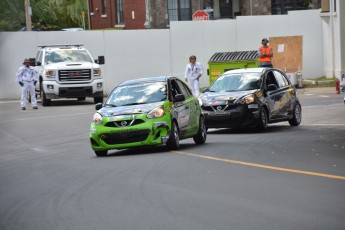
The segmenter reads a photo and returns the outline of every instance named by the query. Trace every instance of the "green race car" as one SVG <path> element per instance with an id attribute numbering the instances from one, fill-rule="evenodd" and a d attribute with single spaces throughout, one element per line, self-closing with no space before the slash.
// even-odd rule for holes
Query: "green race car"
<path id="1" fill-rule="evenodd" d="M 143 78 L 122 82 L 114 88 L 108 97 L 104 105 L 99 103 L 95 106 L 97 111 L 94 116 L 90 128 L 90 136 L 91 146 L 97 156 L 107 156 L 108 150 L 115 149 L 122 149 L 143 146 L 164 145 L 171 150 L 175 150 L 179 148 L 179 140 L 193 137 L 195 144 L 202 144 L 206 142 L 207 133 L 203 115 L 201 111 L 198 99 L 194 97 L 186 84 L 177 78 L 164 76 L 159 77 Z"/>

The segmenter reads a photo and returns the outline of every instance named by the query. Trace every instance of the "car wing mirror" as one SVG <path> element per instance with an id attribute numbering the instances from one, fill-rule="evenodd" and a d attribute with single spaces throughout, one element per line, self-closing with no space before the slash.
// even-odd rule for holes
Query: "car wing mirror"
<path id="1" fill-rule="evenodd" d="M 102 103 L 98 103 L 95 105 L 95 109 L 98 110 L 102 108 L 103 106 L 103 104 Z"/>
<path id="2" fill-rule="evenodd" d="M 98 56 L 98 59 L 95 60 L 95 63 L 99 64 L 102 65 L 100 64 L 105 64 L 105 57 L 103 56 Z"/>
<path id="3" fill-rule="evenodd" d="M 175 97 L 174 102 L 180 102 L 185 100 L 185 96 L 182 94 L 177 94 Z"/>
<path id="4" fill-rule="evenodd" d="M 205 87 L 202 91 L 202 93 L 208 92 L 210 88 L 208 86 L 206 89 Z"/>
<path id="5" fill-rule="evenodd" d="M 267 90 L 270 91 L 274 91 L 278 89 L 276 85 L 274 84 L 269 84 Z"/>

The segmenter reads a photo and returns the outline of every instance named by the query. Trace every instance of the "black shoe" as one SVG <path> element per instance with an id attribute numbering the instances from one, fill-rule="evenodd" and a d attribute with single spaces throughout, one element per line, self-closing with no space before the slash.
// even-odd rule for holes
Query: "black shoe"
<path id="1" fill-rule="evenodd" d="M 34 111 L 35 110 L 39 108 L 36 106 L 33 107 Z"/>
<path id="2" fill-rule="evenodd" d="M 24 107 L 22 107 L 22 110 L 26 110 L 26 108 Z"/>

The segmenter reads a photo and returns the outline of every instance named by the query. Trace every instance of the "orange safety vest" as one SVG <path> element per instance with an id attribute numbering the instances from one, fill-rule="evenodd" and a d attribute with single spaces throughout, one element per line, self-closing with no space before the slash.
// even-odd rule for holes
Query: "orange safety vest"
<path id="1" fill-rule="evenodd" d="M 272 47 L 268 46 L 267 48 L 263 46 L 261 46 L 260 49 L 262 54 L 270 54 L 270 53 L 272 49 Z M 259 60 L 259 62 L 271 62 L 271 57 L 260 57 Z"/>

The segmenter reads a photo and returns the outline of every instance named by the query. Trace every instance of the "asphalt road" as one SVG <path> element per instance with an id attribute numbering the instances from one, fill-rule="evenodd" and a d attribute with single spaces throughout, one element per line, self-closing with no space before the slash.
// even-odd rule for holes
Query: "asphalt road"
<path id="1" fill-rule="evenodd" d="M 197 147 L 192 140 L 183 140 L 179 151 L 167 151 L 162 147 L 144 149 L 113 151 L 106 158 L 97 158 L 90 147 L 88 136 L 90 122 L 95 110 L 91 101 L 55 101 L 53 106 L 43 108 L 39 103 L 39 109 L 21 111 L 19 101 L 0 101 L 0 230 L 69 230 L 109 229 L 124 230 L 199 230 L 262 229 L 268 230 L 301 229 L 345 229 L 345 107 L 342 95 L 335 94 L 332 89 L 299 90 L 299 95 L 302 102 L 302 125 L 292 128 L 287 122 L 270 125 L 267 133 L 258 133 L 252 130 L 236 131 L 225 129 L 210 129 L 206 144 Z"/>

